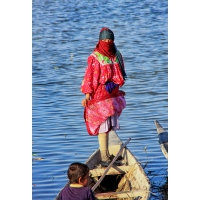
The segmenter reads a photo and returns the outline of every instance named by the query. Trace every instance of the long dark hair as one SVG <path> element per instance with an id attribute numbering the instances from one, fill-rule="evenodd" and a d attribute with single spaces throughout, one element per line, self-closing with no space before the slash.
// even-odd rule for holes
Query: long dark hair
<path id="1" fill-rule="evenodd" d="M 85 177 L 86 175 L 89 171 L 89 169 L 87 165 L 82 163 L 76 162 L 74 163 L 73 163 L 69 166 L 68 171 L 68 176 L 69 182 L 70 184 L 74 183 L 78 183 L 78 179 L 81 177 Z"/>

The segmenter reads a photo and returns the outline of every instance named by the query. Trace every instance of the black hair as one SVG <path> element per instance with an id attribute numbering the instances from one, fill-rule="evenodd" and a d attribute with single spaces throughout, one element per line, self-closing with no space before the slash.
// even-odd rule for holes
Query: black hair
<path id="1" fill-rule="evenodd" d="M 78 179 L 81 177 L 85 177 L 86 175 L 89 171 L 89 167 L 85 164 L 77 162 L 73 163 L 69 166 L 68 171 L 68 177 L 70 184 L 74 183 L 78 183 Z"/>

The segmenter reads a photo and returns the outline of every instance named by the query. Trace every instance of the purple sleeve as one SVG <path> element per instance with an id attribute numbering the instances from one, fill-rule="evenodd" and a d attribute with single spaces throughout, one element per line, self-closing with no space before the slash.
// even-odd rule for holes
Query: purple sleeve
<path id="1" fill-rule="evenodd" d="M 89 195 L 89 199 L 87 200 L 95 200 L 95 198 L 93 193 L 91 189 L 90 188 Z"/>

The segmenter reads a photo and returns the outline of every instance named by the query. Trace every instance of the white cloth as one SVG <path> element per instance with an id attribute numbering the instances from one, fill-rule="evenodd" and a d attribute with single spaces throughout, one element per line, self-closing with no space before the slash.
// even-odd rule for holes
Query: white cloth
<path id="1" fill-rule="evenodd" d="M 101 124 L 99 129 L 99 133 L 103 133 L 107 132 L 112 128 L 114 130 L 120 129 L 120 127 L 118 119 L 118 115 L 115 113 L 114 115 L 108 118 Z"/>

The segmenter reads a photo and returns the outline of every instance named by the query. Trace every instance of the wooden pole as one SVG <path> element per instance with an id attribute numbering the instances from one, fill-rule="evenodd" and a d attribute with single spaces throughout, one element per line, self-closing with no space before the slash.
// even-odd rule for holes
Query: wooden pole
<path id="1" fill-rule="evenodd" d="M 93 193 L 95 190 L 102 181 L 106 174 L 109 170 L 113 164 L 117 159 L 125 146 L 128 144 L 131 139 L 130 137 L 121 147 L 119 151 L 112 161 L 108 166 L 104 173 L 98 181 L 92 188 Z"/>

